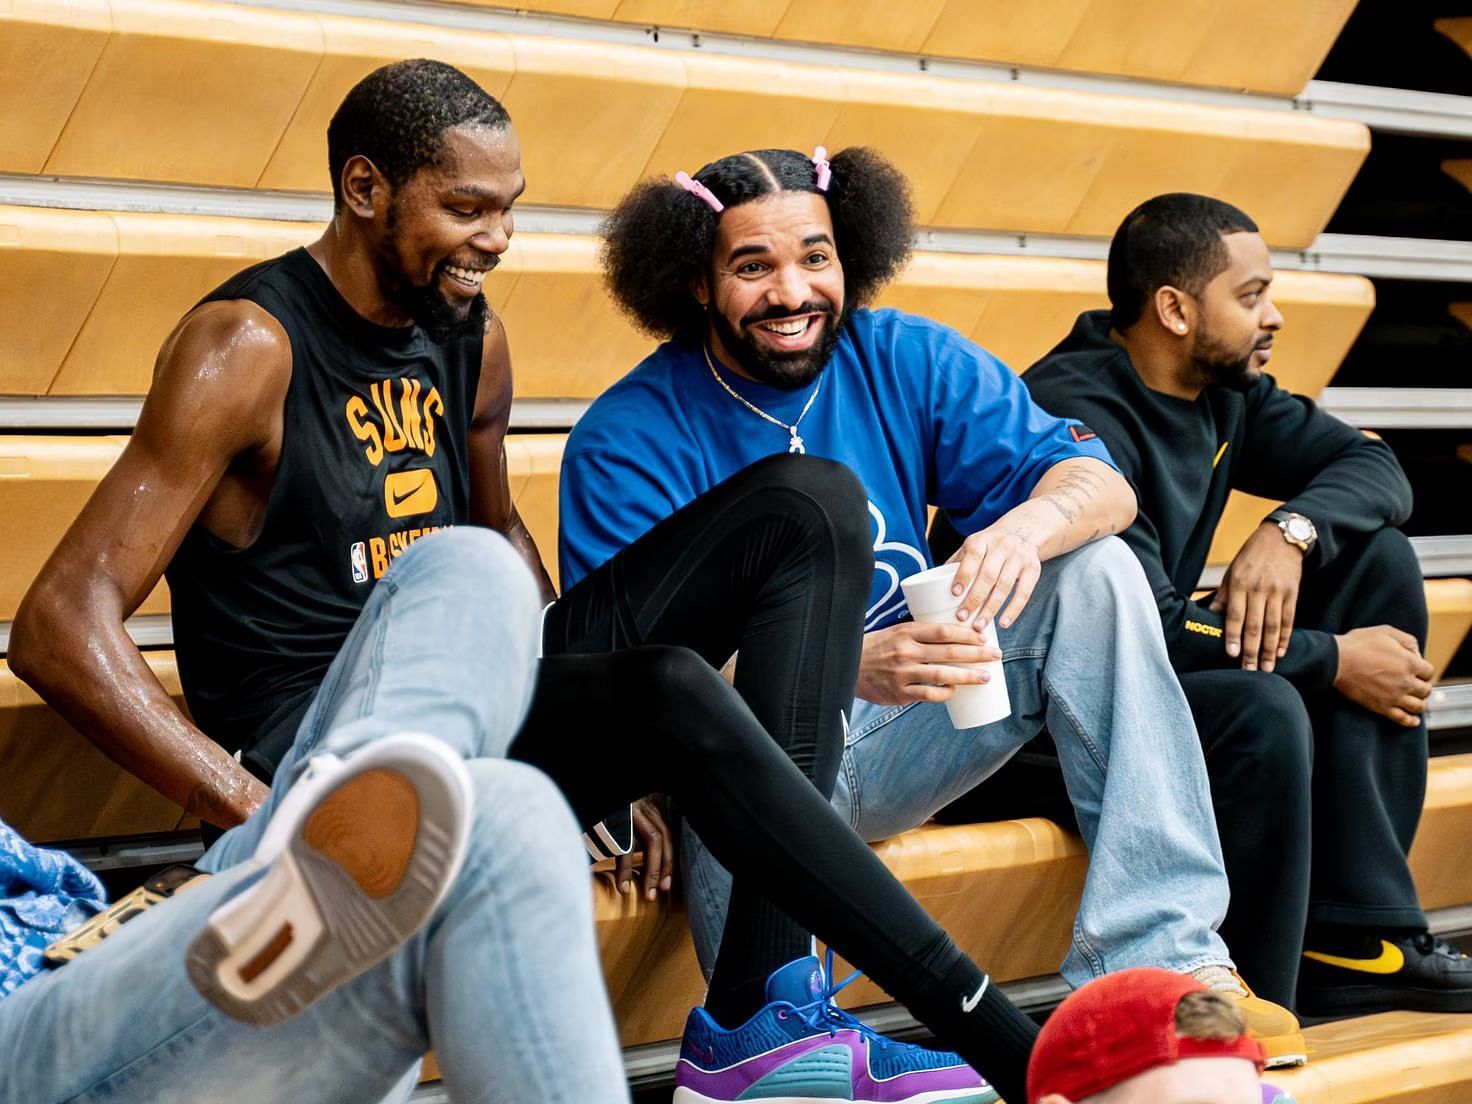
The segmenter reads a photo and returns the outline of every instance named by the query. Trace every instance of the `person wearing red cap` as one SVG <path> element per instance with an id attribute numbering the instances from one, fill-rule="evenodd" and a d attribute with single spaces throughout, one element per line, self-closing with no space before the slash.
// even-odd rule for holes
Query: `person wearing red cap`
<path id="1" fill-rule="evenodd" d="M 1291 1096 L 1258 1080 L 1265 1061 L 1261 1044 L 1247 1034 L 1245 1022 L 1234 1003 L 1189 976 L 1157 968 L 1133 968 L 1111 974 L 1085 985 L 1065 999 L 1043 1028 L 1032 1055 L 1028 1075 L 1028 1104 L 1292 1104 Z"/>

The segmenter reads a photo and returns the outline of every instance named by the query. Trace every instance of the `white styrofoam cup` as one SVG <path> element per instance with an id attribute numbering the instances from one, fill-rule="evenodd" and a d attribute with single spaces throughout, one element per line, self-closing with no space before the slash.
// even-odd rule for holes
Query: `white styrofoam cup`
<path id="1" fill-rule="evenodd" d="M 966 729 L 996 722 L 1011 716 L 1011 710 L 1002 661 L 974 665 L 990 673 L 990 682 L 959 686 L 945 704 L 956 729 Z M 902 579 L 901 586 L 914 620 L 918 622 L 961 624 L 955 616 L 962 600 L 951 592 L 958 564 L 950 563 Z M 995 648 L 997 639 L 994 624 L 989 623 L 978 637 L 979 642 Z"/>

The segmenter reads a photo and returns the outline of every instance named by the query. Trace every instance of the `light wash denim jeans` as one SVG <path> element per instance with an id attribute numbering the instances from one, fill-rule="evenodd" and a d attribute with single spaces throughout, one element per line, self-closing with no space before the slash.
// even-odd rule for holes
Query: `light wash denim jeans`
<path id="1" fill-rule="evenodd" d="M 501 760 L 530 700 L 536 651 L 537 602 L 530 575 L 505 540 L 489 532 L 465 527 L 416 541 L 378 583 L 305 718 L 270 799 L 250 821 L 222 837 L 200 865 L 222 872 L 146 914 L 76 961 L 27 983 L 0 1004 L 0 1104 L 110 1101 L 119 1104 L 351 1104 L 408 1099 L 424 1051 L 435 1048 L 450 1098 L 458 1102 L 628 1101 L 626 1082 L 595 945 L 587 867 L 571 812 L 551 780 L 527 765 Z M 409 729 L 443 739 L 465 755 L 476 793 L 475 817 L 463 871 L 431 921 L 389 959 L 282 1025 L 265 1029 L 234 1021 L 206 1004 L 185 978 L 184 950 L 215 905 L 259 875 L 243 867 L 284 789 L 316 751 L 344 754 L 382 735 Z"/>
<path id="2" fill-rule="evenodd" d="M 1025 611 L 1001 636 L 1012 717 L 971 730 L 955 730 L 942 703 L 883 706 L 856 700 L 833 803 L 863 838 L 875 842 L 916 826 L 983 781 L 1046 725 L 1054 740 L 1090 858 L 1088 874 L 1062 976 L 1073 986 L 1128 966 L 1153 965 L 1184 971 L 1211 964 L 1231 965 L 1227 949 L 1215 931 L 1226 913 L 1228 891 L 1203 756 L 1187 702 L 1168 661 L 1158 613 L 1140 564 L 1122 541 L 1110 536 L 1049 562 Z M 687 828 L 684 853 L 692 930 L 701 964 L 709 974 L 723 925 L 730 878 Z M 985 967 L 986 948 L 967 948 Z"/>

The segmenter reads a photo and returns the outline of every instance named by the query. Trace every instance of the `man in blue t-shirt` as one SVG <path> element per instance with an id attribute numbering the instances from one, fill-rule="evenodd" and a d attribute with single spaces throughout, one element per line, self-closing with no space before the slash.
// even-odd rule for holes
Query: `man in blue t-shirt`
<path id="1" fill-rule="evenodd" d="M 879 839 L 919 824 L 987 776 L 1046 724 L 1057 745 L 1092 864 L 1063 975 L 1074 984 L 1125 966 L 1156 965 L 1191 973 L 1237 998 L 1276 1065 L 1302 1061 L 1303 1040 L 1290 1013 L 1248 996 L 1215 929 L 1226 909 L 1227 891 L 1202 757 L 1189 710 L 1169 664 L 1153 599 L 1137 561 L 1115 537 L 1135 517 L 1135 497 L 1092 431 L 1043 412 L 1007 367 L 950 329 L 897 311 L 862 309 L 906 261 L 912 234 L 907 185 L 896 170 L 870 151 L 853 148 L 832 158 L 775 150 L 732 155 L 688 176 L 640 184 L 610 218 L 604 259 L 610 286 L 625 311 L 645 330 L 667 341 L 592 405 L 569 439 L 561 481 L 561 567 L 569 586 L 731 475 L 774 452 L 802 451 L 844 462 L 867 488 L 876 557 L 860 674 L 834 800 L 865 839 Z M 910 622 L 900 580 L 931 566 L 924 531 L 929 506 L 943 508 L 967 538 L 956 557 L 962 608 L 954 625 Z M 974 663 L 1001 657 L 981 643 L 970 618 L 998 627 L 1013 715 L 994 724 L 958 732 L 942 703 L 960 686 L 981 681 Z M 704 963 L 710 964 L 722 921 L 726 882 L 692 839 L 691 917 Z"/>

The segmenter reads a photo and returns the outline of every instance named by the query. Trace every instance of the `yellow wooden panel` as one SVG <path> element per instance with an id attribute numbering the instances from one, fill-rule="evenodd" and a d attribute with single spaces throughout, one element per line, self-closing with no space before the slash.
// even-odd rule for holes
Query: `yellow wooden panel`
<path id="1" fill-rule="evenodd" d="M 510 42 L 504 35 L 410 23 L 398 23 L 322 15 L 320 19 L 324 41 L 324 56 L 257 186 L 265 188 L 310 191 L 329 191 L 332 183 L 328 171 L 326 133 L 329 122 L 348 91 L 367 74 L 382 65 L 408 58 L 432 58 L 458 67 L 495 98 L 503 97 L 514 65 Z"/>
<path id="2" fill-rule="evenodd" d="M 113 33 L 45 168 L 51 174 L 189 181 L 241 187 L 253 187 L 283 133 L 321 57 L 323 40 L 317 19 L 309 15 L 184 0 L 113 0 Z"/>
<path id="3" fill-rule="evenodd" d="M 0 316 L 8 320 L 0 347 L 0 394 L 44 394 L 99 294 L 116 258 L 117 245 L 113 222 L 105 215 L 87 212 L 0 206 Z"/>
<path id="4" fill-rule="evenodd" d="M 975 143 L 978 129 L 977 119 L 991 110 L 992 99 L 988 86 L 962 83 L 941 83 L 923 76 L 854 70 L 845 73 L 839 113 L 825 139 L 830 155 L 850 146 L 868 146 L 879 151 L 904 172 L 910 183 L 919 224 L 930 224 L 953 185 L 964 188 L 969 181 L 958 179 Z"/>
<path id="5" fill-rule="evenodd" d="M 923 46 L 923 53 L 986 60 L 1003 61 L 1028 66 L 1051 66 L 1063 52 L 1089 7 L 1088 0 L 948 0 Z"/>
<path id="6" fill-rule="evenodd" d="M 1017 372 L 1025 371 L 1065 337 L 1082 312 L 1107 306 L 1101 263 L 1027 258 L 1005 258 L 999 268 L 998 280 L 970 336 Z"/>
<path id="7" fill-rule="evenodd" d="M 520 255 L 521 272 L 501 311 L 511 345 L 516 395 L 521 398 L 569 397 L 594 398 L 653 350 L 654 341 L 638 332 L 618 311 L 602 286 L 596 263 L 597 241 L 590 237 L 547 235 L 517 235 L 513 251 Z"/>
<path id="8" fill-rule="evenodd" d="M 788 0 L 742 0 L 738 4 L 726 0 L 621 0 L 612 16 L 619 21 L 659 26 L 700 29 L 714 32 L 756 36 L 769 36 L 776 27 L 788 5 Z"/>
<path id="9" fill-rule="evenodd" d="M 1210 4 L 1203 21 L 1207 33 L 1198 39 L 1194 53 L 1180 55 L 1178 71 L 1170 78 L 1191 84 L 1210 85 L 1289 96 L 1297 95 L 1315 74 L 1353 12 L 1358 0 L 1255 0 L 1246 11 L 1239 5 Z M 1166 5 L 1152 0 L 1152 8 L 1158 10 Z"/>
<path id="10" fill-rule="evenodd" d="M 9 0 L 0 7 L 0 102 L 6 106 L 0 113 L 0 170 L 11 172 L 40 172 L 104 48 L 112 25 L 108 0 Z"/>
<path id="11" fill-rule="evenodd" d="M 1472 1096 L 1472 1017 L 1446 1013 L 1393 1012 L 1313 1026 L 1304 1031 L 1310 1063 L 1296 1070 L 1273 1070 L 1267 1079 L 1292 1094 L 1298 1104 L 1465 1104 Z"/>
<path id="12" fill-rule="evenodd" d="M 1199 52 L 1211 32 L 1212 14 L 1220 5 L 1218 0 L 1175 0 L 1167 5 L 1156 0 L 1117 0 L 1097 2 L 1089 3 L 1066 45 L 1053 62 L 1058 68 L 1101 73 L 1121 73 L 1145 79 L 1176 80 L 1184 73 L 1191 79 L 1186 62 Z"/>
<path id="13" fill-rule="evenodd" d="M 995 87 L 967 89 L 977 111 L 968 156 L 932 220 L 937 226 L 1021 230 L 1045 233 L 1067 233 L 1073 215 L 1092 192 L 1103 157 L 1118 128 L 1123 106 L 1108 98 L 1063 91 Z M 1133 205 L 1119 201 L 1115 222 Z"/>
<path id="14" fill-rule="evenodd" d="M 891 0 L 847 0 L 842 4 L 835 4 L 828 0 L 792 0 L 773 34 L 775 38 L 826 43 L 902 52 L 916 52 L 921 49 L 947 0 L 908 0 L 904 3 L 896 3 Z"/>
<path id="15" fill-rule="evenodd" d="M 1246 137 L 1238 145 L 1218 196 L 1250 213 L 1271 245 L 1293 248 L 1308 247 L 1337 207 L 1370 150 L 1369 129 L 1356 122 L 1318 118 L 1309 120 L 1300 113 L 1264 111 L 1248 113 Z M 1312 120 L 1313 127 L 1300 126 Z"/>
<path id="16" fill-rule="evenodd" d="M 988 264 L 993 258 L 941 253 L 916 253 L 898 279 L 880 293 L 876 305 L 920 314 L 949 326 L 964 334 L 972 332 L 998 279 L 997 266 Z"/>
<path id="17" fill-rule="evenodd" d="M 15 541 L 0 562 L 0 621 L 11 621 L 27 589 L 100 480 L 121 453 L 127 438 L 120 437 L 11 436 L 0 436 L 0 516 L 24 520 L 24 540 Z M 163 581 L 138 611 L 142 613 L 165 612 L 168 607 L 167 589 Z"/>
<path id="18" fill-rule="evenodd" d="M 1430 622 L 1425 657 L 1435 668 L 1434 679 L 1439 679 L 1463 642 L 1472 626 L 1472 579 L 1428 579 L 1425 583 Z"/>
<path id="19" fill-rule="evenodd" d="M 139 394 L 148 390 L 157 351 L 180 318 L 203 297 L 241 269 L 311 241 L 321 232 L 321 225 L 223 218 L 120 213 L 112 216 L 117 229 L 119 256 L 92 310 L 50 388 L 52 395 Z"/>
<path id="20" fill-rule="evenodd" d="M 1472 865 L 1464 861 L 1468 843 L 1472 838 L 1472 754 L 1435 758 L 1429 761 L 1425 804 L 1409 859 L 1421 905 L 1425 910 L 1472 904 Z"/>
<path id="21" fill-rule="evenodd" d="M 506 440 L 508 471 L 515 505 L 542 555 L 543 561 L 555 586 L 557 582 L 558 498 L 561 457 L 566 444 L 566 435 L 512 434 Z"/>
<path id="22" fill-rule="evenodd" d="M 837 119 L 844 71 L 813 66 L 749 60 L 710 54 L 691 54 L 686 60 L 686 88 L 641 176 L 671 175 L 682 170 L 694 175 L 701 166 L 735 152 L 753 149 L 782 148 L 811 153 Z"/>
<path id="23" fill-rule="evenodd" d="M 598 19 L 611 19 L 621 0 L 517 0 L 515 7 L 520 10 L 525 10 L 540 13 Z M 508 7 L 504 0 L 473 0 L 471 2 L 488 4 L 495 7 Z"/>
<path id="24" fill-rule="evenodd" d="M 22 836 L 37 843 L 171 831 L 185 820 L 183 810 L 114 764 L 52 711 L 0 661 L 0 762 L 6 763 L 6 784 L 0 787 L 0 819 L 14 827 Z M 183 703 L 173 652 L 146 652 L 149 667 L 176 701 Z"/>
<path id="25" fill-rule="evenodd" d="M 1472 159 L 1448 159 L 1441 162 L 1441 169 L 1468 190 L 1472 190 Z"/>
<path id="26" fill-rule="evenodd" d="M 1232 491 L 1217 527 L 1208 555 L 1208 565 L 1224 565 L 1230 563 L 1247 539 L 1260 524 L 1266 515 L 1280 506 L 1280 502 L 1246 494 L 1240 491 Z"/>
<path id="27" fill-rule="evenodd" d="M 1449 38 L 1472 56 L 1472 17 L 1440 18 L 1433 23 L 1435 30 Z"/>
<path id="28" fill-rule="evenodd" d="M 1331 380 L 1375 307 L 1374 284 L 1362 277 L 1279 270 L 1274 277 L 1271 296 L 1285 318 L 1283 328 L 1275 338 L 1272 359 L 1267 369 L 1283 389 L 1316 399 Z"/>
<path id="29" fill-rule="evenodd" d="M 1368 150 L 1368 133 L 1361 124 L 1310 118 L 1297 114 L 999 85 L 989 90 L 988 110 L 976 118 L 976 137 L 959 175 L 934 217 L 935 225 L 1102 236 L 1110 236 L 1126 212 L 1149 196 L 1171 190 L 1189 190 L 1219 195 L 1250 212 L 1272 244 L 1306 246 L 1327 221 Z"/>
<path id="30" fill-rule="evenodd" d="M 679 102 L 685 79 L 684 65 L 674 53 L 593 42 L 514 36 L 515 74 L 503 98 L 522 139 L 523 167 L 528 183 L 526 203 L 612 207 L 639 176 Z"/>

